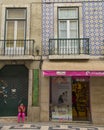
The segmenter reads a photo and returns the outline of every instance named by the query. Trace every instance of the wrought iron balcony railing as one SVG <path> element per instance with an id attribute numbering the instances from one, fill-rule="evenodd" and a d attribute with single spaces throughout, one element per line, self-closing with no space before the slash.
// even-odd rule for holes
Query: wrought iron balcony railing
<path id="1" fill-rule="evenodd" d="M 18 56 L 25 55 L 33 55 L 34 51 L 34 40 L 0 40 L 0 55 L 2 56 L 6 55 L 7 56 L 11 55 L 16 56 L 20 55 Z"/>
<path id="2" fill-rule="evenodd" d="M 76 38 L 74 39 L 50 39 L 49 42 L 49 55 L 77 55 L 84 54 L 88 55 L 89 53 L 89 38 Z"/>

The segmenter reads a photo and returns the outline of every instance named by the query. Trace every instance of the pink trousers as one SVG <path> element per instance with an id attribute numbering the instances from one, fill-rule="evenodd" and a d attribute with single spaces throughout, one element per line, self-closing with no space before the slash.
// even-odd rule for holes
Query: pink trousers
<path id="1" fill-rule="evenodd" d="M 20 122 L 20 118 L 22 118 L 22 122 L 24 122 L 25 118 L 25 113 L 18 113 L 18 122 Z"/>

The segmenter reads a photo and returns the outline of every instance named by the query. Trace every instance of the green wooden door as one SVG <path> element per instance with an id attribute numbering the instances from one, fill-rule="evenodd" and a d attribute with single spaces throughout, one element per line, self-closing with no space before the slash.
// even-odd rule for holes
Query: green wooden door
<path id="1" fill-rule="evenodd" d="M 17 114 L 17 110 L 19 102 L 22 100 L 26 107 L 27 108 L 28 103 L 28 70 L 25 66 L 21 65 L 8 65 L 4 67 L 2 67 L 4 68 L 0 70 L 0 116 L 16 116 Z M 26 112 L 27 110 L 26 108 Z"/>

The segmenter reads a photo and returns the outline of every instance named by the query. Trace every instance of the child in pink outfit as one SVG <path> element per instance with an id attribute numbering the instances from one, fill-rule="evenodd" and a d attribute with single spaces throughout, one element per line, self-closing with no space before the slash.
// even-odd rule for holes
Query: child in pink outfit
<path id="1" fill-rule="evenodd" d="M 22 102 L 18 107 L 18 124 L 20 122 L 20 118 L 22 118 L 22 122 L 24 122 L 25 118 L 25 107 Z"/>

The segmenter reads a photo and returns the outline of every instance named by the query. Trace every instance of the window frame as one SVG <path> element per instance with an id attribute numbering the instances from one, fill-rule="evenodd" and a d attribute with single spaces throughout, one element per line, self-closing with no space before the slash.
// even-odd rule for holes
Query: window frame
<path id="1" fill-rule="evenodd" d="M 79 8 L 79 15 L 78 13 L 79 17 L 78 15 L 79 21 L 79 26 L 78 24 L 79 29 L 78 27 L 79 32 L 79 36 L 80 38 L 83 37 L 83 30 L 82 17 L 82 3 L 78 3 L 80 2 L 76 3 L 78 2 L 74 3 L 58 3 L 54 4 L 54 22 L 53 20 L 54 24 L 54 38 L 58 38 L 58 8 L 60 8 L 65 7 L 63 8 L 67 7 L 70 8 L 68 7 L 72 8 L 70 7 L 75 7 Z"/>
<path id="2" fill-rule="evenodd" d="M 77 34 L 78 35 L 77 38 L 79 38 L 80 37 L 80 34 L 79 34 L 79 7 L 71 7 L 69 6 L 69 7 L 59 7 L 57 8 L 57 34 L 58 34 L 58 38 L 61 38 L 59 37 L 59 27 L 60 26 L 59 23 L 60 21 L 65 21 L 70 23 L 71 21 L 77 21 L 78 23 L 77 23 L 78 24 L 77 30 L 78 29 L 77 32 L 78 34 Z M 77 18 L 68 18 L 68 19 L 66 18 L 66 19 L 61 19 L 59 18 L 59 11 L 60 9 L 77 9 L 78 12 L 77 12 L 77 16 L 78 16 Z M 68 29 L 67 30 L 69 33 L 70 34 L 70 31 L 68 31 Z M 69 36 L 67 38 L 69 38 Z M 70 26 L 69 26 L 70 27 Z M 71 28 L 70 28 L 71 29 Z"/>
<path id="3" fill-rule="evenodd" d="M 27 8 L 25 7 L 23 8 L 19 7 L 21 8 L 16 7 L 18 8 L 14 8 L 10 7 L 12 8 L 8 7 L 6 8 L 5 9 L 5 22 L 4 35 L 4 40 L 6 40 L 7 34 L 7 22 L 9 21 L 13 21 L 14 23 L 20 21 L 24 21 L 25 23 L 24 32 L 25 30 L 24 35 L 25 33 L 24 37 L 24 41 L 26 39 L 27 31 L 26 32 L 27 28 Z M 21 9 L 23 9 L 25 12 L 25 18 L 7 18 L 8 16 L 8 12 L 9 8 L 10 10 L 14 9 L 18 9 L 16 10 Z M 12 40 L 14 40 L 13 38 Z M 15 38 L 15 40 L 16 40 L 16 39 Z"/>

